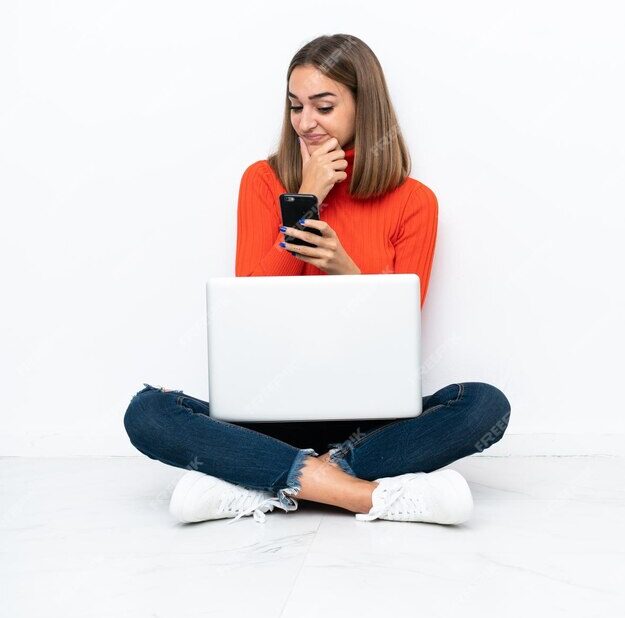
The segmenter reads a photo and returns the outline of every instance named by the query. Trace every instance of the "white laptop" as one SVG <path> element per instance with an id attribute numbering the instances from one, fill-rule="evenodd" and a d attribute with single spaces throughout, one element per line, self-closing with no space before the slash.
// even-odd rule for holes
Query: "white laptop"
<path id="1" fill-rule="evenodd" d="M 417 274 L 396 274 L 227 277 L 213 277 L 206 282 L 209 398 L 211 417 L 234 422 L 388 419 L 418 416 L 422 410 L 420 362 L 420 283 Z"/>

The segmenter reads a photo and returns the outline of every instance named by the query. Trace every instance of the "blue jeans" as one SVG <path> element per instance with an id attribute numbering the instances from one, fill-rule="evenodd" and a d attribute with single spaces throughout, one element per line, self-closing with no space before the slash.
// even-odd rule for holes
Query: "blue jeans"
<path id="1" fill-rule="evenodd" d="M 176 390 L 168 390 L 146 384 L 131 400 L 124 417 L 124 426 L 132 444 L 146 456 L 172 466 L 196 470 L 245 487 L 275 493 L 287 511 L 297 509 L 297 503 L 290 497 L 299 493 L 301 470 L 307 458 L 329 450 L 331 460 L 349 474 L 361 479 L 370 480 L 413 472 L 431 472 L 456 460 L 483 450 L 500 439 L 507 428 L 511 408 L 507 397 L 494 386 L 480 382 L 453 383 L 424 398 L 421 416 L 399 419 L 370 420 L 234 423 L 209 417 L 209 403 Z"/>

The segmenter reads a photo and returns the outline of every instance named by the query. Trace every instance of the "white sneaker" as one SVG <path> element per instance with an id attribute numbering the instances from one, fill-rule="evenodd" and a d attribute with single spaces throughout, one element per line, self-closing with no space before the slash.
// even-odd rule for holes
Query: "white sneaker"
<path id="1" fill-rule="evenodd" d="M 225 518 L 235 518 L 227 524 L 233 523 L 242 517 L 253 513 L 255 521 L 265 523 L 265 512 L 273 510 L 274 506 L 283 508 L 276 496 L 269 492 L 250 489 L 228 482 L 216 477 L 194 470 L 190 470 L 178 481 L 170 499 L 169 512 L 180 521 L 186 523 Z"/>
<path id="2" fill-rule="evenodd" d="M 470 489 L 465 479 L 457 471 L 450 469 L 429 472 L 410 473 L 394 477 L 386 477 L 375 480 L 380 484 L 372 492 L 372 507 L 368 514 L 360 513 L 355 514 L 356 520 L 369 521 L 377 518 L 388 520 L 423 522 L 445 524 L 459 524 L 469 519 L 473 508 L 473 501 Z"/>

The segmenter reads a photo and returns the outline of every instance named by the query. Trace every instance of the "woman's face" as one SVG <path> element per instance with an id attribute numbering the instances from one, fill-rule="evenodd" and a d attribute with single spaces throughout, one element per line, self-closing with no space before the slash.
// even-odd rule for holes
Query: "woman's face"
<path id="1" fill-rule="evenodd" d="M 296 67 L 291 74 L 288 86 L 288 94 L 291 106 L 291 123 L 297 134 L 303 138 L 310 154 L 320 147 L 320 145 L 333 137 L 337 138 L 342 149 L 353 147 L 355 116 L 355 100 L 349 88 L 330 79 L 314 66 L 306 65 Z M 320 138 L 313 138 L 317 134 Z"/>

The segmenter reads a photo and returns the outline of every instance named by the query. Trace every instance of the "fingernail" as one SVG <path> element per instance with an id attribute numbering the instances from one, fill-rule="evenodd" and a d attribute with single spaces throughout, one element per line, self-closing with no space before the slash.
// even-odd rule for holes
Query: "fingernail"
<path id="1" fill-rule="evenodd" d="M 280 242 L 279 245 L 279 246 L 284 247 L 285 247 L 285 243 L 284 242 Z"/>
<path id="2" fill-rule="evenodd" d="M 300 219 L 298 222 L 298 223 L 302 224 L 306 224 L 305 223 L 306 220 L 304 219 Z"/>
<path id="3" fill-rule="evenodd" d="M 279 229 L 281 232 L 285 232 L 286 231 L 286 227 L 284 226 L 280 226 Z"/>

